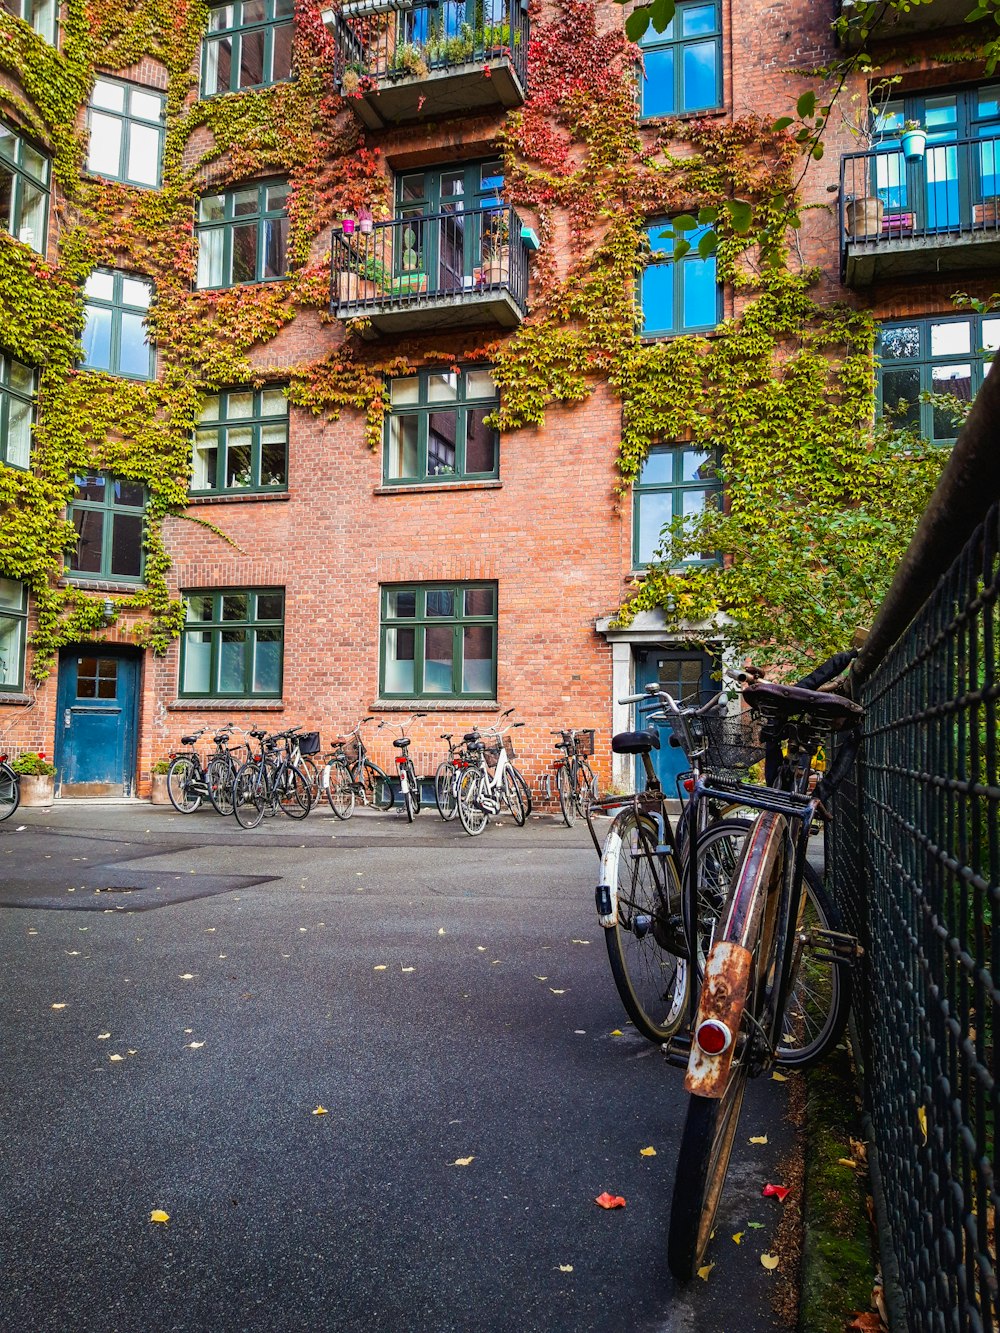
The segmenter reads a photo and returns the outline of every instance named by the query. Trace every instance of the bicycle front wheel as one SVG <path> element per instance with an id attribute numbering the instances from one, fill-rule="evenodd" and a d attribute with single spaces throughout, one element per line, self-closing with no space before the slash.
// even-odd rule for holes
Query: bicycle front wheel
<path id="1" fill-rule="evenodd" d="M 19 780 L 13 770 L 5 763 L 0 763 L 0 822 L 14 813 L 19 806 L 20 798 Z"/>
<path id="2" fill-rule="evenodd" d="M 685 956 L 680 884 L 672 857 L 656 856 L 657 834 L 655 821 L 628 809 L 617 816 L 608 835 L 602 857 L 602 881 L 617 886 L 617 920 L 604 932 L 613 978 L 624 1006 L 637 1030 L 652 1042 L 667 1042 L 683 1023 L 688 999 L 690 970 Z"/>
<path id="3" fill-rule="evenodd" d="M 576 812 L 574 782 L 574 777 L 569 760 L 560 765 L 557 774 L 557 785 L 558 795 L 562 817 L 567 827 L 572 827 L 576 820 Z"/>
<path id="4" fill-rule="evenodd" d="M 260 763 L 250 761 L 243 765 L 237 772 L 233 782 L 233 813 L 240 826 L 246 829 L 256 828 L 262 821 L 267 796 L 265 774 Z"/>
<path id="5" fill-rule="evenodd" d="M 355 797 L 352 777 L 346 764 L 341 761 L 333 761 L 328 767 L 326 774 L 326 796 L 331 809 L 336 817 L 342 820 L 350 819 L 355 807 Z"/>
<path id="6" fill-rule="evenodd" d="M 467 769 L 463 774 L 459 784 L 457 801 L 459 818 L 467 834 L 474 837 L 482 833 L 487 824 L 487 814 L 479 802 L 480 791 L 482 783 L 482 773 L 477 769 Z"/>
<path id="7" fill-rule="evenodd" d="M 276 782 L 276 794 L 279 807 L 287 817 L 298 820 L 303 819 L 309 814 L 312 804 L 311 790 L 307 781 L 298 769 L 286 767 L 279 771 Z"/>
<path id="8" fill-rule="evenodd" d="M 531 790 L 529 783 L 515 766 L 510 765 L 509 770 L 513 775 L 521 794 L 524 811 L 526 818 L 532 813 L 533 804 Z"/>
<path id="9" fill-rule="evenodd" d="M 457 792 L 456 769 L 450 761 L 445 760 L 438 766 L 435 776 L 435 800 L 439 814 L 446 822 L 454 819 L 458 812 L 457 801 Z"/>
<path id="10" fill-rule="evenodd" d="M 200 776 L 200 767 L 192 755 L 178 755 L 172 760 L 167 773 L 167 789 L 169 798 L 175 809 L 180 813 L 192 813 L 199 809 L 202 803 L 202 794 L 192 789 Z"/>
<path id="11" fill-rule="evenodd" d="M 415 773 L 412 763 L 407 761 L 400 772 L 403 803 L 408 822 L 412 823 L 414 819 L 419 812 L 420 806 Z"/>
<path id="12" fill-rule="evenodd" d="M 226 816 L 233 814 L 233 784 L 236 768 L 232 760 L 225 756 L 215 756 L 208 762 L 206 778 L 210 802 L 218 814 Z"/>
<path id="13" fill-rule="evenodd" d="M 519 786 L 509 767 L 504 774 L 501 795 L 518 827 L 523 827 L 526 820 L 526 815 Z"/>
<path id="14" fill-rule="evenodd" d="M 364 766 L 363 779 L 364 786 L 368 799 L 375 808 L 384 811 L 392 808 L 394 801 L 394 794 L 389 777 L 384 771 L 371 761 L 366 761 Z"/>
<path id="15" fill-rule="evenodd" d="M 807 863 L 797 924 L 795 951 L 777 1058 L 783 1068 L 804 1069 L 812 1066 L 841 1039 L 848 1019 L 852 995 L 852 974 L 850 966 L 836 962 L 815 931 L 841 931 L 842 925 L 840 914 L 824 888 L 821 877 L 812 865 Z"/>

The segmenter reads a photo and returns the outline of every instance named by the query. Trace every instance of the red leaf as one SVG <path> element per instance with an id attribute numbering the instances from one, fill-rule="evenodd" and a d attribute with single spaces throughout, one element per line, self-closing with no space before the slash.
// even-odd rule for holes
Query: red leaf
<path id="1" fill-rule="evenodd" d="M 878 1314 L 873 1312 L 857 1312 L 851 1323 L 847 1326 L 849 1330 L 857 1330 L 861 1333 L 881 1333 L 884 1326 Z"/>
<path id="2" fill-rule="evenodd" d="M 764 1185 L 762 1192 L 762 1196 L 776 1196 L 782 1203 L 790 1191 L 790 1187 L 779 1185 L 769 1184 Z"/>
<path id="3" fill-rule="evenodd" d="M 601 1207 L 607 1209 L 622 1208 L 626 1206 L 626 1201 L 623 1197 L 611 1194 L 606 1191 L 595 1198 L 595 1202 Z"/>

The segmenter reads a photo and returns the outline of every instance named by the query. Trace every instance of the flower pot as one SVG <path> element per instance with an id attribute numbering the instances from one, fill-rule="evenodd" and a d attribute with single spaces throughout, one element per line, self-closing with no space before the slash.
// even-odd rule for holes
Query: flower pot
<path id="1" fill-rule="evenodd" d="M 366 235 L 372 234 L 374 226 L 373 219 L 361 219 L 358 224 L 358 227 L 361 234 Z"/>
<path id="2" fill-rule="evenodd" d="M 509 246 L 505 245 L 497 250 L 487 261 L 483 266 L 482 273 L 483 280 L 486 285 L 498 285 L 509 282 L 510 276 L 510 255 Z"/>
<path id="3" fill-rule="evenodd" d="M 855 239 L 875 239 L 881 235 L 884 206 L 881 200 L 876 197 L 864 197 L 848 201 L 845 206 L 845 218 L 848 232 Z"/>
<path id="4" fill-rule="evenodd" d="M 360 277 L 357 273 L 340 271 L 337 276 L 338 280 L 338 298 L 341 303 L 354 303 L 371 300 L 378 295 L 379 288 L 374 282 Z"/>
<path id="5" fill-rule="evenodd" d="M 342 234 L 346 236 L 350 236 L 354 234 L 355 228 L 355 220 L 352 218 L 344 218 L 342 221 Z"/>
<path id="6" fill-rule="evenodd" d="M 982 202 L 973 205 L 973 219 L 974 225 L 996 227 L 1000 222 L 1000 197 L 996 196 L 986 197 Z"/>
<path id="7" fill-rule="evenodd" d="M 916 161 L 921 159 L 925 156 L 927 135 L 923 128 L 904 131 L 901 136 L 901 143 L 904 156 L 907 161 Z"/>
<path id="8" fill-rule="evenodd" d="M 51 805 L 53 801 L 54 781 L 52 775 L 29 775 L 21 774 L 20 779 L 20 802 L 23 807 L 39 807 Z"/>
<path id="9" fill-rule="evenodd" d="M 167 784 L 167 774 L 155 773 L 152 776 L 151 803 L 154 805 L 171 805 L 168 793 Z"/>

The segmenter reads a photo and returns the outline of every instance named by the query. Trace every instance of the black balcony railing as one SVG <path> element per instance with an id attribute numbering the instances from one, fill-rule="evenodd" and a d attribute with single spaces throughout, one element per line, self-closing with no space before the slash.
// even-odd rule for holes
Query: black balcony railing
<path id="1" fill-rule="evenodd" d="M 869 152 L 845 155 L 841 161 L 840 230 L 846 274 L 850 281 L 851 259 L 863 258 L 867 280 L 879 275 L 879 252 L 886 256 L 883 272 L 886 277 L 920 272 L 929 261 L 914 258 L 920 251 L 934 250 L 934 271 L 959 269 L 993 262 L 986 253 L 1000 240 L 1000 138 L 963 139 L 945 143 L 928 143 L 924 156 L 908 162 L 898 145 L 881 146 Z M 941 257 L 945 250 L 951 250 L 951 260 Z"/>
<path id="2" fill-rule="evenodd" d="M 437 312 L 434 323 L 472 324 L 476 319 L 476 307 L 487 307 L 479 313 L 488 323 L 500 312 L 499 322 L 512 327 L 525 315 L 528 279 L 527 247 L 522 239 L 520 218 L 510 205 L 493 206 L 428 215 L 414 214 L 374 224 L 368 232 L 334 233 L 331 260 L 331 312 L 343 319 L 429 309 Z M 465 308 L 458 318 L 441 318 L 448 309 Z M 507 318 L 501 317 L 504 307 L 510 312 Z"/>
<path id="3" fill-rule="evenodd" d="M 364 93 L 367 85 L 377 85 L 471 65 L 483 66 L 494 60 L 506 59 L 515 69 L 523 86 L 526 81 L 528 34 L 527 5 L 518 0 L 436 0 L 344 0 L 336 25 L 344 91 Z"/>

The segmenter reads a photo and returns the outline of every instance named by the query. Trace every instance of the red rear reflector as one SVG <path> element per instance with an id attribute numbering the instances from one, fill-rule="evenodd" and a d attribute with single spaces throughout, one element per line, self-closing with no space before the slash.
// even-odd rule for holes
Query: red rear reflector
<path id="1" fill-rule="evenodd" d="M 695 782 L 694 778 L 686 778 L 682 783 L 684 790 L 690 794 L 694 790 Z"/>
<path id="2" fill-rule="evenodd" d="M 397 765 L 405 765 L 406 759 L 402 757 L 397 757 L 395 761 Z"/>
<path id="3" fill-rule="evenodd" d="M 0 754 L 0 763 L 8 761 L 7 760 L 8 756 L 5 754 Z"/>
<path id="4" fill-rule="evenodd" d="M 712 1056 L 721 1055 L 729 1046 L 733 1037 L 730 1030 L 718 1020 L 710 1019 L 700 1024 L 696 1032 L 696 1040 L 698 1045 L 705 1054 Z"/>

